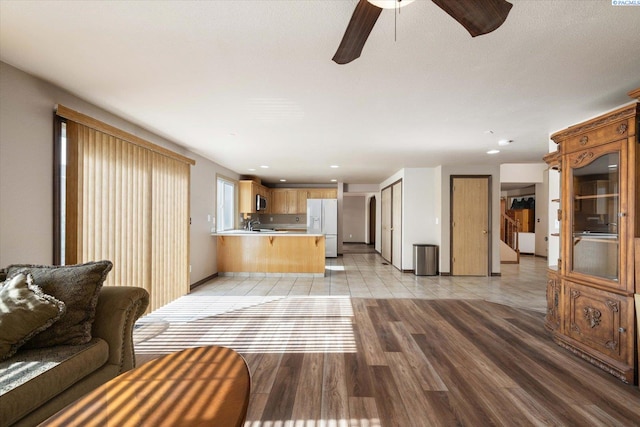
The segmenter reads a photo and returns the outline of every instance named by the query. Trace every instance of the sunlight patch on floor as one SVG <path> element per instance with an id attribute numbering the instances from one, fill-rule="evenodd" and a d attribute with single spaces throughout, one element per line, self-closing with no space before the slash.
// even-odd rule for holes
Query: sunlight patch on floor
<path id="1" fill-rule="evenodd" d="M 262 297 L 186 296 L 142 318 L 137 322 L 134 334 L 135 350 L 137 354 L 164 354 L 195 346 L 215 345 L 228 347 L 242 353 L 348 353 L 356 351 L 353 329 L 353 311 L 349 297 Z"/>
<path id="2" fill-rule="evenodd" d="M 376 418 L 371 419 L 365 418 L 352 418 L 350 419 L 340 419 L 302 420 L 280 420 L 258 421 L 245 421 L 244 427 L 380 427 L 381 425 L 380 420 Z"/>

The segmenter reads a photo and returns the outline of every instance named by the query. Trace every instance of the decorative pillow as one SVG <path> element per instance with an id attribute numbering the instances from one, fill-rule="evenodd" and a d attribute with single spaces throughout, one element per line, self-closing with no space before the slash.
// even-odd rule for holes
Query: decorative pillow
<path id="1" fill-rule="evenodd" d="M 51 296 L 44 294 L 40 288 L 33 283 L 33 277 L 29 274 L 19 273 L 5 282 L 0 287 L 0 361 L 9 358 L 17 351 L 19 347 L 32 337 L 48 328 L 63 316 L 65 312 L 65 304 Z"/>
<path id="2" fill-rule="evenodd" d="M 46 293 L 65 303 L 66 307 L 66 314 L 50 328 L 33 337 L 30 341 L 25 344 L 25 348 L 37 348 L 58 345 L 74 345 L 85 344 L 91 340 L 91 330 L 95 317 L 95 312 L 99 293 L 105 279 L 112 266 L 111 261 L 99 261 L 84 264 L 65 266 L 14 265 L 8 266 L 8 274 L 11 275 L 26 269 L 32 274 L 35 283 Z"/>

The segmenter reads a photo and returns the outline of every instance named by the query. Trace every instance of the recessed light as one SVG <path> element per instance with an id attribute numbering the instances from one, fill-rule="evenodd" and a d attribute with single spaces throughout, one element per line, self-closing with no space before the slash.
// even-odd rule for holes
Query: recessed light
<path id="1" fill-rule="evenodd" d="M 288 180 L 284 179 L 280 179 L 280 182 L 285 182 Z"/>
<path id="2" fill-rule="evenodd" d="M 330 168 L 339 168 L 339 165 L 331 165 Z"/>
<path id="3" fill-rule="evenodd" d="M 512 143 L 513 141 L 514 140 L 502 139 L 498 141 L 498 145 L 501 146 L 506 146 Z"/>
<path id="4" fill-rule="evenodd" d="M 260 168 L 267 169 L 270 167 L 266 165 L 261 165 Z"/>
<path id="5" fill-rule="evenodd" d="M 496 154 L 500 152 L 500 150 L 493 149 L 486 152 L 488 154 Z"/>
<path id="6" fill-rule="evenodd" d="M 331 182 L 337 182 L 337 179 L 331 179 Z"/>
<path id="7" fill-rule="evenodd" d="M 250 168 L 247 170 L 252 172 L 257 170 L 254 168 Z"/>

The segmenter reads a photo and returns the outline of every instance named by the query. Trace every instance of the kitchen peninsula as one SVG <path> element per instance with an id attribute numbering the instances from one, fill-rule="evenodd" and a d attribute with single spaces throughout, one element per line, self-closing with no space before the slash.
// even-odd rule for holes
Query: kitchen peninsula
<path id="1" fill-rule="evenodd" d="M 215 234 L 217 241 L 217 267 L 219 275 L 227 275 L 248 273 L 255 274 L 280 274 L 296 276 L 323 277 L 325 269 L 325 236 L 321 234 L 309 234 L 305 232 L 259 231 L 232 230 L 227 232 L 220 232 Z"/>

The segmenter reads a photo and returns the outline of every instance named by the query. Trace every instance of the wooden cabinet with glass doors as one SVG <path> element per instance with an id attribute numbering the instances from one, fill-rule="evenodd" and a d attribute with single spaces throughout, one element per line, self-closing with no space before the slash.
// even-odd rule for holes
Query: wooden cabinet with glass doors
<path id="1" fill-rule="evenodd" d="M 548 314 L 546 323 L 557 343 L 626 382 L 637 382 L 634 312 L 634 294 L 637 290 L 634 267 L 640 255 L 635 253 L 633 242 L 640 231 L 638 223 L 640 157 L 637 132 L 640 104 L 635 103 L 554 134 L 551 139 L 558 145 L 559 163 L 561 169 L 560 260 L 556 271 L 548 280 Z"/>

